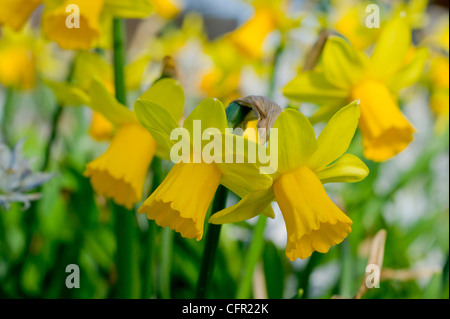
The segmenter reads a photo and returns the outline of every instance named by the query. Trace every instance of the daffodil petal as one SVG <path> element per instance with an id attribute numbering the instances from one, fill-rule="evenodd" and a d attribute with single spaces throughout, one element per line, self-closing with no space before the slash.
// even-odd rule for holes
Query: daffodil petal
<path id="1" fill-rule="evenodd" d="M 85 105 L 89 103 L 89 97 L 84 91 L 77 87 L 67 83 L 63 82 L 56 82 L 49 80 L 44 80 L 44 82 L 53 92 L 59 104 L 64 106 L 68 105 L 75 106 Z"/>
<path id="2" fill-rule="evenodd" d="M 321 170 L 316 172 L 316 174 L 322 182 L 323 184 L 328 183 L 346 183 L 357 182 L 362 180 L 369 174 L 369 170 L 365 164 L 357 157 L 351 154 L 345 154 L 334 163 L 331 165 Z"/>
<path id="3" fill-rule="evenodd" d="M 360 116 L 360 109 L 358 101 L 355 101 L 338 111 L 330 120 L 317 139 L 318 147 L 307 163 L 310 168 L 314 171 L 324 167 L 344 154 L 351 142 L 357 128 Z"/>
<path id="4" fill-rule="evenodd" d="M 150 133 L 157 142 L 160 149 L 157 155 L 165 159 L 170 159 L 170 152 L 173 146 L 177 142 L 170 139 L 171 134 L 173 130 L 179 127 L 176 121 L 170 113 L 162 106 L 147 100 L 137 100 L 134 109 L 137 117 L 140 122 Z"/>
<path id="5" fill-rule="evenodd" d="M 256 191 L 247 195 L 237 204 L 220 211 L 210 217 L 209 223 L 216 224 L 221 224 L 238 222 L 246 220 L 254 217 L 262 213 L 270 204 L 274 197 L 273 188 L 268 188 L 270 189 Z"/>
<path id="6" fill-rule="evenodd" d="M 127 0 L 105 0 L 105 11 L 114 17 L 121 18 L 126 18 L 135 19 L 144 18 L 151 14 L 153 10 L 153 6 L 151 4 L 149 0 L 135 0 L 131 1 Z"/>
<path id="7" fill-rule="evenodd" d="M 155 103 L 165 108 L 172 115 L 175 120 L 179 121 L 182 117 L 183 113 L 185 98 L 184 92 L 181 86 L 177 80 L 167 78 L 162 80 L 158 81 L 148 89 L 145 93 L 141 95 L 140 99 L 144 101 L 147 100 Z"/>
<path id="8" fill-rule="evenodd" d="M 147 52 L 140 56 L 130 63 L 125 66 L 125 81 L 127 90 L 135 90 L 139 88 L 145 71 L 151 59 L 151 55 Z"/>
<path id="9" fill-rule="evenodd" d="M 103 83 L 96 79 L 93 79 L 90 86 L 89 94 L 91 98 L 88 106 L 94 110 L 100 113 L 112 123 L 117 126 L 123 125 L 124 124 L 136 122 L 137 120 L 133 112 L 125 106 L 121 104 L 109 93 L 107 89 L 103 84 Z"/>
<path id="10" fill-rule="evenodd" d="M 302 72 L 283 88 L 283 93 L 287 98 L 304 102 L 323 103 L 331 102 L 336 103 L 340 100 L 346 100 L 348 97 L 348 91 L 335 86 L 327 80 L 323 72 L 309 71 Z"/>
<path id="11" fill-rule="evenodd" d="M 282 173 L 294 170 L 302 166 L 306 161 L 314 152 L 317 148 L 317 142 L 314 131 L 308 119 L 303 114 L 296 110 L 292 109 L 285 109 L 278 117 L 273 128 L 278 129 L 278 172 Z"/>
<path id="12" fill-rule="evenodd" d="M 369 68 L 371 77 L 378 80 L 382 80 L 389 79 L 396 71 L 400 69 L 404 61 L 411 43 L 411 30 L 406 18 L 397 17 L 386 24 L 382 32 L 370 59 Z"/>
<path id="13" fill-rule="evenodd" d="M 361 80 L 367 62 L 364 56 L 358 53 L 354 47 L 343 38 L 336 36 L 330 36 L 325 45 L 322 57 L 323 68 L 326 79 L 337 87 L 345 89 L 358 82 Z"/>
<path id="14" fill-rule="evenodd" d="M 401 89 L 409 86 L 417 82 L 422 74 L 425 64 L 429 57 L 429 52 L 427 48 L 419 48 L 413 57 L 412 61 L 398 71 L 389 81 L 387 85 L 392 91 L 397 92 Z"/>
<path id="15" fill-rule="evenodd" d="M 209 98 L 202 101 L 189 115 L 185 120 L 182 126 L 189 131 L 191 137 L 194 136 L 194 121 L 201 121 L 201 127 L 202 133 L 205 129 L 212 128 L 218 128 L 222 133 L 227 126 L 227 121 L 224 106 L 218 99 Z"/>

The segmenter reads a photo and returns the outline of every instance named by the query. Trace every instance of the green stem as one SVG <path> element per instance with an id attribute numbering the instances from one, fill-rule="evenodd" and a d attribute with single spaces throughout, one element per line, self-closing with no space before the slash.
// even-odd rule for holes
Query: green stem
<path id="1" fill-rule="evenodd" d="M 353 261 L 350 243 L 348 237 L 339 245 L 341 253 L 341 267 L 340 286 L 340 290 L 339 292 L 340 296 L 348 298 L 352 297 L 355 293 L 352 291 L 353 275 Z"/>
<path id="2" fill-rule="evenodd" d="M 5 93 L 5 98 L 3 108 L 3 113 L 1 125 L 1 135 L 3 143 L 4 143 L 8 145 L 10 143 L 10 139 L 8 129 L 9 123 L 11 120 L 12 106 L 14 98 L 14 90 L 11 88 L 6 88 Z"/>
<path id="3" fill-rule="evenodd" d="M 46 171 L 48 168 L 50 163 L 51 153 L 52 146 L 56 138 L 57 129 L 59 120 L 62 114 L 63 108 L 62 106 L 58 104 L 54 113 L 52 117 L 52 119 L 50 125 L 51 130 L 50 135 L 45 147 L 44 158 L 41 168 L 42 171 Z"/>
<path id="4" fill-rule="evenodd" d="M 196 299 L 204 299 L 207 295 L 213 273 L 215 260 L 221 229 L 221 225 L 208 224 L 208 227 L 206 235 L 205 244 L 197 286 L 196 295 Z M 220 185 L 216 192 L 212 207 L 212 212 L 217 212 L 221 210 L 225 207 L 228 190 L 224 186 Z"/>
<path id="5" fill-rule="evenodd" d="M 313 252 L 313 253 L 309 259 L 307 264 L 304 269 L 300 272 L 298 274 L 298 290 L 302 289 L 303 293 L 301 297 L 303 299 L 308 299 L 309 291 L 309 281 L 313 270 L 320 260 L 321 255 L 317 252 Z"/>
<path id="6" fill-rule="evenodd" d="M 154 240 L 156 233 L 156 229 L 154 220 L 148 220 L 148 227 L 147 231 L 145 235 L 143 252 L 144 252 L 143 268 L 142 275 L 143 273 L 142 284 L 142 298 L 147 299 L 151 298 L 154 293 L 154 280 L 153 282 L 154 266 L 153 260 L 154 252 Z M 153 173 L 152 184 L 150 194 L 154 192 L 161 183 L 161 161 L 158 157 L 154 157 L 152 161 L 151 168 Z"/>
<path id="7" fill-rule="evenodd" d="M 249 248 L 245 265 L 244 273 L 238 289 L 236 297 L 239 299 L 247 299 L 251 297 L 252 283 L 253 273 L 256 266 L 262 255 L 264 247 L 264 232 L 267 221 L 267 217 L 260 215 L 257 223 L 254 229 L 253 239 L 251 243 Z"/>
<path id="8" fill-rule="evenodd" d="M 121 206 L 113 204 L 113 208 L 116 218 L 116 225 L 117 247 L 116 257 L 117 277 L 116 298 L 122 299 L 137 298 L 138 296 L 138 272 L 136 269 L 137 263 L 134 262 L 137 258 L 135 237 L 137 236 L 137 230 L 134 212 Z"/>
<path id="9" fill-rule="evenodd" d="M 119 19 L 113 19 L 113 39 L 114 57 L 113 55 L 114 63 L 114 71 L 115 91 L 116 99 L 124 105 L 127 105 L 126 100 L 125 74 L 124 68 L 125 62 L 125 26 L 123 20 Z"/>
<path id="10" fill-rule="evenodd" d="M 162 230 L 162 240 L 160 253 L 161 257 L 160 280 L 160 287 L 161 297 L 164 299 L 171 299 L 171 270 L 173 246 L 174 231 L 167 227 Z"/>
<path id="11" fill-rule="evenodd" d="M 134 212 L 117 205 L 114 205 L 116 216 L 116 225 L 117 247 L 116 259 L 117 271 L 117 283 L 116 298 L 137 298 L 138 274 L 136 270 L 137 263 L 134 262 L 137 257 L 136 250 L 137 248 L 135 240 L 137 233 L 136 221 Z M 114 18 L 113 24 L 114 69 L 115 89 L 116 100 L 126 106 L 126 94 L 124 70 L 125 60 L 125 28 L 123 20 Z"/>
<path id="12" fill-rule="evenodd" d="M 269 85 L 267 94 L 269 98 L 273 99 L 275 93 L 276 85 L 276 79 L 278 67 L 282 52 L 283 52 L 284 48 L 284 42 L 281 40 L 274 54 L 274 58 L 271 73 Z"/>

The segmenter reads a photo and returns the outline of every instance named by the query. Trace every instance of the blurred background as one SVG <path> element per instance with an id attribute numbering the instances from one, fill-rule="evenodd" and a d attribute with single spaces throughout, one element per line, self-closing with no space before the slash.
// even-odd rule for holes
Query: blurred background
<path id="1" fill-rule="evenodd" d="M 177 77 L 186 93 L 185 116 L 205 97 L 217 97 L 227 106 L 233 99 L 249 95 L 268 95 L 281 106 L 298 108 L 307 116 L 313 115 L 318 106 L 307 103 L 293 103 L 283 96 L 282 89 L 298 73 L 322 29 L 332 30 L 344 36 L 360 49 L 370 53 L 379 31 L 364 27 L 367 4 L 376 3 L 381 9 L 381 27 L 395 12 L 406 11 L 411 18 L 414 45 L 429 46 L 431 53 L 421 81 L 402 91 L 399 98 L 402 110 L 416 130 L 415 139 L 405 151 L 383 164 L 365 161 L 370 170 L 369 176 L 360 183 L 326 185 L 327 193 L 353 220 L 352 232 L 346 240 L 326 254 L 315 253 L 308 259 L 291 262 L 285 257 L 286 234 L 284 222 L 276 203 L 272 204 L 277 218 L 268 220 L 258 260 L 248 288 L 241 285 L 258 217 L 242 223 L 223 225 L 210 294 L 210 298 L 309 298 L 354 297 L 362 283 L 374 236 L 381 230 L 386 230 L 383 264 L 380 287 L 364 293 L 363 298 L 448 298 L 449 238 L 448 32 L 449 24 L 448 1 L 300 1 L 274 1 L 273 13 L 281 23 L 274 27 L 263 15 L 257 18 L 254 2 L 235 0 L 172 0 L 155 2 L 156 11 L 146 19 L 126 19 L 126 80 L 129 106 L 160 76 L 165 55 L 173 58 Z M 117 276 L 115 262 L 116 243 L 114 229 L 115 217 L 106 199 L 95 194 L 89 181 L 83 174 L 87 163 L 104 152 L 109 144 L 103 137 L 111 133 L 88 107 L 74 97 L 68 98 L 63 84 L 70 74 L 72 82 L 82 90 L 95 73 L 112 82 L 112 56 L 106 32 L 95 49 L 87 51 L 64 50 L 41 34 L 40 27 L 43 7 L 39 5 L 21 31 L 0 27 L 0 111 L 2 143 L 0 147 L 0 298 L 109 298 L 114 295 Z M 193 298 L 198 277 L 204 242 L 181 238 L 179 234 L 160 227 L 137 213 L 138 237 L 134 271 L 139 272 L 140 279 L 134 295 L 139 298 Z M 80 289 L 68 289 L 65 284 L 69 263 L 80 266 Z M 362 155 L 361 138 L 358 134 L 348 152 Z M 149 194 L 152 187 L 150 171 L 143 194 Z M 162 162 L 163 172 L 168 173 L 172 164 Z M 317 135 L 325 124 L 317 123 L 315 127 Z M 235 203 L 238 199 L 230 195 L 228 205 Z"/>

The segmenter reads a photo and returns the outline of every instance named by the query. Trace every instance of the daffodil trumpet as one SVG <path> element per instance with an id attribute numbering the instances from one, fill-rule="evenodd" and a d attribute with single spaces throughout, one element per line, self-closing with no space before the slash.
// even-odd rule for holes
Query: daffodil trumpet
<path id="1" fill-rule="evenodd" d="M 150 101 L 138 100 L 135 105 L 135 111 L 142 124 L 152 135 L 165 151 L 165 158 L 169 159 L 183 147 L 190 151 L 184 153 L 187 157 L 178 157 L 174 166 L 160 186 L 143 203 L 138 212 L 146 215 L 150 219 L 155 220 L 158 225 L 171 228 L 186 238 L 193 238 L 200 240 L 203 236 L 204 223 L 207 211 L 216 191 L 220 184 L 242 197 L 255 189 L 269 187 L 272 181 L 266 174 L 260 174 L 258 163 L 249 163 L 248 154 L 245 147 L 241 153 L 240 149 L 226 149 L 222 153 L 222 147 L 225 143 L 216 143 L 230 137 L 238 143 L 254 143 L 256 149 L 261 146 L 240 136 L 225 133 L 227 126 L 227 121 L 224 108 L 221 102 L 215 99 L 206 99 L 198 105 L 186 119 L 183 124 L 183 130 L 179 130 L 178 124 L 171 114 L 159 105 Z M 176 143 L 173 132 L 188 132 L 191 138 L 185 138 Z M 245 160 L 241 163 L 224 161 L 226 157 L 230 155 L 236 158 L 241 157 Z M 198 121 L 205 127 L 209 128 L 203 136 L 198 134 Z M 206 148 L 210 151 L 212 162 L 202 157 L 202 153 Z M 260 212 L 273 217 L 273 211 L 269 208 Z M 215 136 L 212 143 L 205 138 L 208 134 Z M 196 140 L 190 139 L 196 135 Z"/>
<path id="2" fill-rule="evenodd" d="M 115 133 L 106 152 L 96 159 L 87 164 L 85 175 L 90 178 L 92 186 L 97 193 L 111 199 L 117 204 L 130 209 L 141 200 L 145 178 L 150 164 L 155 154 L 158 155 L 161 151 L 159 146 L 150 133 L 139 123 L 134 112 L 118 102 L 108 91 L 106 87 L 99 80 L 93 80 L 91 84 L 90 93 L 91 98 L 89 104 L 92 109 L 100 113 L 115 126 Z M 178 82 L 172 79 L 164 79 L 157 82 L 140 97 L 148 101 L 153 101 L 167 107 L 161 107 L 168 112 L 173 112 L 175 117 L 180 118 L 184 105 L 184 93 Z"/>
<path id="3" fill-rule="evenodd" d="M 351 230 L 352 221 L 327 195 L 323 184 L 330 182 L 358 182 L 367 176 L 369 170 L 364 163 L 354 155 L 344 154 L 349 146 L 357 127 L 360 116 L 360 109 L 357 102 L 353 102 L 336 113 L 321 133 L 317 139 L 310 123 L 307 118 L 298 111 L 293 109 L 286 109 L 279 116 L 275 122 L 274 128 L 278 128 L 279 140 L 279 166 L 277 172 L 272 174 L 273 182 L 269 188 L 255 191 L 247 195 L 237 204 L 211 216 L 209 223 L 220 224 L 242 221 L 256 216 L 275 199 L 277 201 L 284 218 L 287 234 L 286 255 L 291 260 L 308 258 L 314 251 L 325 253 L 333 246 L 343 241 Z"/>
<path id="4" fill-rule="evenodd" d="M 325 45 L 322 55 L 322 61 L 320 66 L 311 71 L 302 72 L 283 89 L 284 95 L 291 99 L 306 102 L 313 102 L 320 105 L 316 118 L 326 118 L 326 114 L 332 115 L 339 106 L 353 100 L 360 100 L 361 106 L 361 119 L 359 125 L 362 136 L 364 155 L 367 159 L 379 162 L 386 161 L 402 151 L 412 142 L 415 130 L 406 117 L 402 114 L 397 101 L 397 96 L 400 89 L 411 85 L 418 81 L 428 57 L 428 50 L 424 48 L 418 48 L 410 59 L 406 59 L 411 46 L 411 29 L 406 18 L 399 17 L 394 19 L 385 26 L 370 58 L 358 50 L 340 36 L 330 36 Z"/>

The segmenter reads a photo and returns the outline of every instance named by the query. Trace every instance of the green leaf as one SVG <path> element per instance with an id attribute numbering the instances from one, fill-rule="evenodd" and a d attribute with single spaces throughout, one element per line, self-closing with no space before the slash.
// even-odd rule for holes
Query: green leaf
<path id="1" fill-rule="evenodd" d="M 282 259 L 278 250 L 275 245 L 271 242 L 266 242 L 263 253 L 263 260 L 265 279 L 267 289 L 268 299 L 283 299 L 284 283 L 284 271 Z"/>

